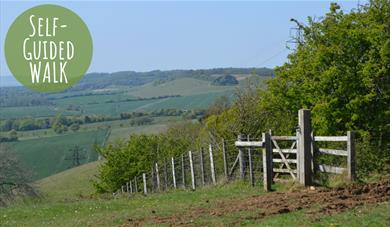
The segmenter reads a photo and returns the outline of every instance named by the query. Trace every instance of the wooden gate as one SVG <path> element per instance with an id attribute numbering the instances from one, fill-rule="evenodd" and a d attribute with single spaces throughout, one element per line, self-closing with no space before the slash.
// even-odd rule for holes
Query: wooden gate
<path id="1" fill-rule="evenodd" d="M 273 149 L 272 148 L 273 154 L 273 170 L 274 174 L 273 178 L 277 180 L 279 176 L 289 174 L 295 181 L 297 177 L 297 148 L 298 136 L 271 136 L 271 138 Z M 288 148 L 282 149 L 280 145 L 278 145 L 282 143 L 284 145 L 289 144 Z"/>

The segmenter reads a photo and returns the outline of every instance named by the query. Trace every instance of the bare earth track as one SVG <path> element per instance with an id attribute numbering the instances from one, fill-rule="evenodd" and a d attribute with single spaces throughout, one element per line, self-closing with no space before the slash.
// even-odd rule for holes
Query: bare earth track
<path id="1" fill-rule="evenodd" d="M 377 203 L 390 201 L 390 178 L 376 183 L 361 185 L 352 185 L 348 187 L 331 189 L 325 188 L 317 188 L 310 190 L 309 188 L 291 192 L 274 192 L 263 195 L 255 196 L 244 199 L 221 202 L 206 208 L 195 208 L 184 211 L 179 214 L 167 216 L 151 216 L 147 218 L 139 219 L 129 219 L 128 222 L 121 226 L 135 226 L 142 225 L 146 223 L 161 224 L 176 226 L 191 226 L 195 225 L 190 221 L 205 216 L 222 216 L 230 213 L 243 212 L 248 211 L 257 214 L 249 218 L 260 219 L 269 216 L 296 211 L 304 209 L 306 215 L 327 214 L 335 214 L 360 205 Z M 237 220 L 237 224 L 245 220 Z"/>

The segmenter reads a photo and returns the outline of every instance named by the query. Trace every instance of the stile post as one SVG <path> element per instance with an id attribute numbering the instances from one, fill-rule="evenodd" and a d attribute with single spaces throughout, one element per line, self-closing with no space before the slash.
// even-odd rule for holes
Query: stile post
<path id="1" fill-rule="evenodd" d="M 213 152 L 212 146 L 213 145 L 209 144 L 209 150 L 210 166 L 212 180 L 214 185 L 216 184 L 216 180 L 215 169 L 214 163 Z"/>
<path id="2" fill-rule="evenodd" d="M 175 166 L 174 157 L 172 157 L 171 160 L 172 171 L 172 175 L 173 185 L 175 189 L 177 188 L 176 179 L 175 170 Z"/>
<path id="3" fill-rule="evenodd" d="M 146 196 L 148 192 L 147 189 L 147 184 L 146 175 L 144 172 L 142 176 L 143 176 L 143 183 L 144 193 Z"/>
<path id="4" fill-rule="evenodd" d="M 222 139 L 222 148 L 223 154 L 224 170 L 224 174 L 226 179 L 228 180 L 229 175 L 228 174 L 228 160 L 226 147 L 226 143 L 224 139 Z"/>
<path id="5" fill-rule="evenodd" d="M 264 190 L 267 191 L 271 191 L 273 178 L 272 153 L 272 144 L 271 137 L 269 133 L 263 133 L 263 140 L 265 144 L 264 146 L 263 153 L 263 182 Z"/>
<path id="6" fill-rule="evenodd" d="M 201 182 L 203 186 L 205 185 L 205 181 L 204 166 L 204 154 L 203 147 L 201 147 L 200 152 L 200 164 L 201 178 Z"/>
<path id="7" fill-rule="evenodd" d="M 155 166 L 156 176 L 157 190 L 160 191 L 160 182 L 159 171 L 158 164 L 156 161 Z"/>
<path id="8" fill-rule="evenodd" d="M 238 157 L 239 161 L 240 177 L 242 179 L 246 178 L 245 177 L 244 162 L 243 152 L 241 148 L 239 148 L 239 152 Z M 238 135 L 238 141 L 243 141 L 243 135 Z"/>
<path id="9" fill-rule="evenodd" d="M 195 178 L 194 166 L 193 165 L 192 153 L 193 152 L 189 151 L 189 155 L 190 167 L 191 175 L 192 189 L 194 190 L 196 189 Z"/>
<path id="10" fill-rule="evenodd" d="M 312 181 L 312 169 L 311 165 L 312 161 L 311 144 L 311 119 L 310 110 L 300 109 L 298 113 L 299 131 L 298 155 L 298 171 L 299 181 L 301 185 L 307 186 L 311 185 Z"/>
<path id="11" fill-rule="evenodd" d="M 354 181 L 356 178 L 356 169 L 355 150 L 355 132 L 348 131 L 347 134 L 347 154 L 348 152 L 347 160 L 348 181 Z"/>
<path id="12" fill-rule="evenodd" d="M 181 158 L 181 164 L 182 170 L 181 168 L 182 172 L 182 187 L 185 188 L 186 186 L 186 180 L 185 167 L 184 156 L 182 153 Z"/>
<path id="13" fill-rule="evenodd" d="M 254 186 L 255 185 L 253 171 L 253 166 L 252 159 L 251 148 L 248 148 L 249 169 L 250 177 L 250 181 L 252 186 Z M 250 141 L 250 138 L 248 134 L 247 140 Z"/>

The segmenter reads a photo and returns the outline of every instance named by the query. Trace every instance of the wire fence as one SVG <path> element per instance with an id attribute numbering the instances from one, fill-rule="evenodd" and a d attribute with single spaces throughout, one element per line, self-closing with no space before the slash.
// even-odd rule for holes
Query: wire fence
<path id="1" fill-rule="evenodd" d="M 251 182 L 253 186 L 257 182 L 262 180 L 263 174 L 262 149 L 257 149 L 251 148 L 245 149 L 241 149 L 241 158 L 239 157 L 240 153 L 239 149 L 234 145 L 234 141 L 223 141 L 217 144 L 209 144 L 202 147 L 199 150 L 189 151 L 178 156 L 156 162 L 151 165 L 150 171 L 136 177 L 122 185 L 120 191 L 123 193 L 142 193 L 147 194 L 168 191 L 172 189 L 190 189 L 195 190 L 202 187 L 223 183 L 228 181 L 243 180 Z"/>

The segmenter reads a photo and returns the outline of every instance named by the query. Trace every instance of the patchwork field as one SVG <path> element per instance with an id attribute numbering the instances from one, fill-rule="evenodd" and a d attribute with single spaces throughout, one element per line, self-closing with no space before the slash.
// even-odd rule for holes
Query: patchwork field
<path id="1" fill-rule="evenodd" d="M 51 100 L 52 105 L 25 106 L 13 107 L 2 107 L 0 110 L 0 119 L 5 119 L 46 117 L 53 116 L 60 114 L 67 116 L 72 115 L 97 115 L 118 116 L 121 112 L 148 111 L 158 110 L 164 108 L 191 109 L 206 108 L 218 97 L 226 95 L 231 98 L 237 86 L 211 86 L 210 82 L 188 78 L 184 78 L 157 85 L 150 83 L 143 86 L 130 89 L 125 89 L 116 94 L 101 94 L 81 96 L 73 96 L 71 95 Z M 160 96 L 180 96 L 176 97 L 156 98 Z M 77 110 L 70 109 L 70 107 L 77 107 Z M 143 100 L 138 98 L 149 98 Z M 149 99 L 154 96 L 156 99 Z"/>

